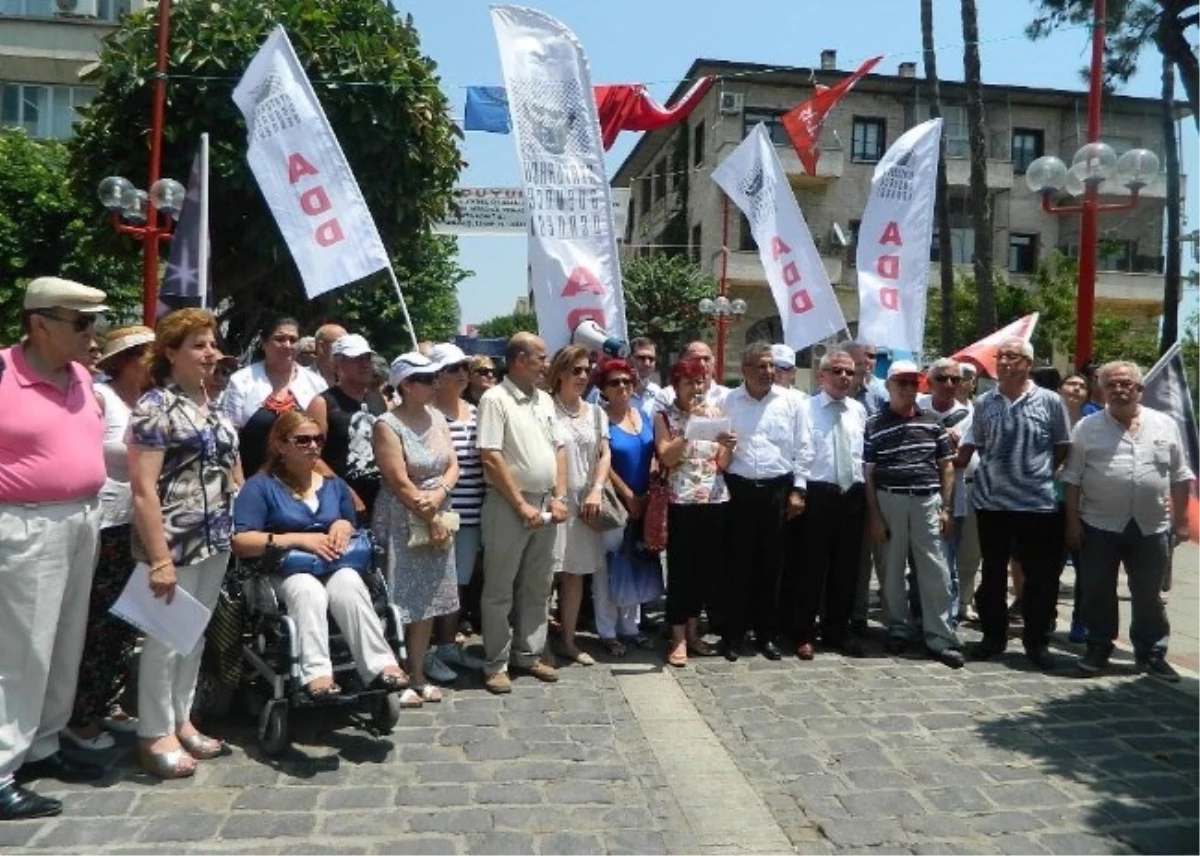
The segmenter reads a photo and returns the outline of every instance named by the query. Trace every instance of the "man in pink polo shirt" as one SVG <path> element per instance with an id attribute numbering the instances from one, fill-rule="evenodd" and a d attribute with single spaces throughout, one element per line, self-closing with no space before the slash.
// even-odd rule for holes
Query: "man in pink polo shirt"
<path id="1" fill-rule="evenodd" d="M 103 453 L 103 415 L 86 366 L 97 314 L 105 311 L 104 292 L 55 277 L 41 277 L 28 284 L 23 306 L 21 343 L 0 351 L 0 814 L 0 820 L 50 816 L 61 812 L 61 802 L 26 790 L 21 783 L 44 776 L 80 782 L 104 776 L 104 768 L 67 759 L 59 752 L 58 733 L 66 726 L 71 713 L 86 626 L 91 580 L 97 557 L 100 513 L 97 495 L 105 480 Z"/>

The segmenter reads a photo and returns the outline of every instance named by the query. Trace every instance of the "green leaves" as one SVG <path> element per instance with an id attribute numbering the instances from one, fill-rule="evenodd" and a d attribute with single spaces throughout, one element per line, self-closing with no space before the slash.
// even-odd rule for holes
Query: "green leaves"
<path id="1" fill-rule="evenodd" d="M 537 323 L 536 316 L 531 313 L 515 313 L 507 315 L 498 316 L 480 323 L 475 329 L 479 338 L 500 338 L 507 339 L 519 332 L 537 332 Z"/>

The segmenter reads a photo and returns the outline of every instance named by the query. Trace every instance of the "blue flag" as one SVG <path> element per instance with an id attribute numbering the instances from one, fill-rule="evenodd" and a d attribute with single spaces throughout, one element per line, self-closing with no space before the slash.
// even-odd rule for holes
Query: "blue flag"
<path id="1" fill-rule="evenodd" d="M 511 120 L 505 87 L 493 86 L 468 86 L 467 91 L 464 118 L 464 131 L 481 131 L 504 134 L 511 133 Z"/>
<path id="2" fill-rule="evenodd" d="M 201 192 L 200 169 L 200 155 L 194 158 L 189 178 L 186 195 L 172 239 L 169 259 L 159 293 L 161 300 L 173 308 L 198 307 L 202 305 L 202 296 L 199 269 L 201 240 L 207 240 L 201 220 L 200 196 Z M 206 298 L 205 305 L 212 306 L 211 281 L 205 284 Z"/>

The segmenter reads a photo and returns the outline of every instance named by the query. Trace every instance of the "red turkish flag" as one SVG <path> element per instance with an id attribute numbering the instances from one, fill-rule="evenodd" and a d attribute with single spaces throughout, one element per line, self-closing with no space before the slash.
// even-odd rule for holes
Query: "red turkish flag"
<path id="1" fill-rule="evenodd" d="M 716 79 L 712 75 L 699 78 L 672 106 L 665 107 L 657 103 L 646 91 L 644 84 L 627 84 L 593 87 L 602 133 L 603 146 L 606 151 L 613 145 L 620 131 L 651 131 L 663 128 L 685 119 L 700 102 Z"/>
<path id="2" fill-rule="evenodd" d="M 1016 320 L 978 341 L 954 353 L 950 358 L 962 362 L 971 362 L 985 375 L 993 379 L 997 377 L 996 368 L 996 356 L 1001 344 L 1012 338 L 1021 338 L 1027 341 L 1031 339 L 1040 314 L 1035 312 Z"/>
<path id="3" fill-rule="evenodd" d="M 782 125 L 807 173 L 815 176 L 820 153 L 819 142 L 821 127 L 827 114 L 854 85 L 858 80 L 869 72 L 883 57 L 879 56 L 866 61 L 851 75 L 832 87 L 817 86 L 817 91 L 814 97 L 785 114 L 782 119 Z"/>

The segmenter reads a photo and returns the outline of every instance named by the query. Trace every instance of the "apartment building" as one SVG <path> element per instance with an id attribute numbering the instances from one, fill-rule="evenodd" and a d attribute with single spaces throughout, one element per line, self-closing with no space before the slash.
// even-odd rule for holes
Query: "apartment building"
<path id="1" fill-rule="evenodd" d="M 115 30 L 121 18 L 132 10 L 142 8 L 145 0 L 0 0 L 0 126 L 23 126 L 32 137 L 44 139 L 65 139 L 72 134 L 77 108 L 89 102 L 93 95 L 92 88 L 79 83 L 80 72 L 98 59 L 101 40 Z"/>
<path id="2" fill-rule="evenodd" d="M 631 188 L 624 254 L 638 254 L 685 249 L 715 279 L 725 272 L 731 298 L 744 298 L 748 313 L 728 329 L 731 350 L 756 339 L 781 340 L 781 326 L 746 220 L 709 178 L 712 171 L 757 123 L 764 122 L 823 259 L 853 334 L 859 307 L 854 265 L 858 223 L 868 198 L 872 171 L 886 150 L 904 131 L 929 117 L 929 90 L 912 63 L 901 63 L 892 74 L 872 74 L 862 79 L 829 116 L 822 133 L 822 152 L 815 177 L 805 173 L 781 125 L 781 114 L 811 97 L 817 84 L 832 86 L 851 72 L 838 67 L 834 51 L 824 51 L 818 69 L 774 67 L 698 58 L 684 76 L 719 75 L 720 79 L 684 124 L 644 135 L 613 176 L 613 186 Z M 1068 161 L 1086 138 L 1086 92 L 987 84 L 983 89 L 987 122 L 987 184 L 994 212 L 992 241 L 996 268 L 1017 282 L 1035 271 L 1039 259 L 1053 249 L 1078 254 L 1079 218 L 1048 216 L 1024 180 L 1024 168 L 1042 154 L 1056 154 Z M 1165 182 L 1162 176 L 1141 192 L 1142 203 L 1131 211 L 1101 215 L 1097 307 L 1150 321 L 1162 314 Z M 941 83 L 952 228 L 944 241 L 935 233 L 932 258 L 945 251 L 969 273 L 975 240 L 969 213 L 969 154 L 964 85 L 954 82 Z M 1103 108 L 1103 137 L 1119 154 L 1135 146 L 1149 148 L 1163 158 L 1159 100 L 1106 95 Z M 1116 201 L 1129 192 L 1108 182 L 1102 188 L 1103 201 Z M 937 281 L 938 265 L 933 264 L 930 281 Z M 724 260 L 722 246 L 731 248 Z"/>

